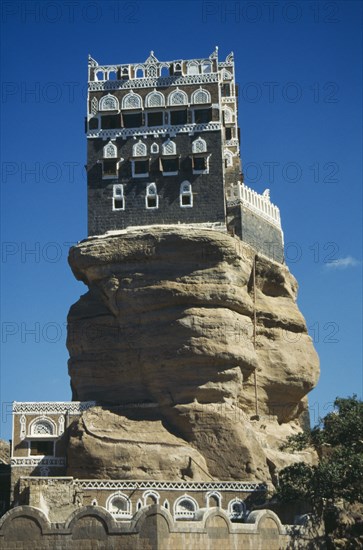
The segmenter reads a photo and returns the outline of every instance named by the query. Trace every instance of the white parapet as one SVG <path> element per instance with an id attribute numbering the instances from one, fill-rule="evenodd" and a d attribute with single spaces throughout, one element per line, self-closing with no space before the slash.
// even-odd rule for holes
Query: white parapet
<path id="1" fill-rule="evenodd" d="M 281 230 L 281 221 L 279 208 L 270 201 L 270 194 L 269 189 L 265 190 L 262 195 L 253 190 L 241 182 L 237 182 L 230 187 L 227 191 L 227 206 L 233 206 L 237 204 L 241 204 L 265 219 L 277 227 Z"/>

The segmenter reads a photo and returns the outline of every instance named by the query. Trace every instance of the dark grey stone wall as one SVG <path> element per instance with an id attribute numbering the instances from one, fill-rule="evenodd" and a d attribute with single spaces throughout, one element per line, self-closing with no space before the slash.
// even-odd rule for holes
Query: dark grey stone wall
<path id="1" fill-rule="evenodd" d="M 122 229 L 131 226 L 162 224 L 216 222 L 225 223 L 225 202 L 224 198 L 221 133 L 213 131 L 200 134 L 207 143 L 207 149 L 210 154 L 208 174 L 192 174 L 192 143 L 199 135 L 190 136 L 186 134 L 178 135 L 174 140 L 177 145 L 177 153 L 180 157 L 179 164 L 179 172 L 177 176 L 163 176 L 159 166 L 160 154 L 151 154 L 149 178 L 132 178 L 131 165 L 132 147 L 136 142 L 132 137 L 125 140 L 119 139 L 113 143 L 117 145 L 119 154 L 125 161 L 120 165 L 118 179 L 102 180 L 102 164 L 96 161 L 102 157 L 102 150 L 106 142 L 101 139 L 88 139 L 88 213 L 89 235 L 102 234 L 109 230 Z M 112 194 L 113 185 L 118 183 L 124 184 L 125 210 L 112 211 Z M 180 208 L 180 185 L 185 179 L 192 184 L 193 200 L 193 207 Z M 156 182 L 159 199 L 159 209 L 147 209 L 145 204 L 146 186 L 152 182 Z M 142 140 L 147 146 L 149 151 L 152 143 L 158 143 L 160 152 L 165 138 L 149 136 Z"/>
<path id="2" fill-rule="evenodd" d="M 282 232 L 275 226 L 242 205 L 238 205 L 228 209 L 228 214 L 229 222 L 228 227 L 242 240 L 255 248 L 257 252 L 261 252 L 270 258 L 281 263 L 284 261 L 284 253 Z"/>

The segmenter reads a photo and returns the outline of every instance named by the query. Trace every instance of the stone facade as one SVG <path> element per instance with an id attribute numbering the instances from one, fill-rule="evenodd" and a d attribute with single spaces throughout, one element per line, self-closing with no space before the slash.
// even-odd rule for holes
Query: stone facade
<path id="1" fill-rule="evenodd" d="M 266 255 L 283 262 L 283 240 L 280 222 L 271 224 L 265 221 L 263 207 L 250 210 L 248 201 L 229 201 L 232 188 L 242 180 L 237 115 L 237 97 L 233 53 L 229 54 L 224 62 L 219 61 L 217 48 L 208 58 L 160 62 L 152 52 L 144 63 L 100 66 L 93 58 L 89 59 L 86 129 L 87 133 L 88 229 L 90 236 L 103 234 L 109 231 L 138 226 L 170 224 L 197 224 L 212 225 L 215 229 L 228 230 Z M 275 208 L 268 199 L 262 205 Z"/>

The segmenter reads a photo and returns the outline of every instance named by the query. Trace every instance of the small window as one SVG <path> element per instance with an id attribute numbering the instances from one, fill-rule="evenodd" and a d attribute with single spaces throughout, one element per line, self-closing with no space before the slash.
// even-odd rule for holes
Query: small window
<path id="1" fill-rule="evenodd" d="M 151 112 L 147 114 L 147 126 L 162 126 L 163 124 L 163 112 Z"/>
<path id="2" fill-rule="evenodd" d="M 156 154 L 159 153 L 159 145 L 157 143 L 153 143 L 151 146 L 151 150 L 150 148 L 152 154 Z"/>
<path id="3" fill-rule="evenodd" d="M 136 71 L 135 77 L 138 78 L 143 78 L 144 76 L 144 70 L 142 68 L 138 68 Z"/>
<path id="4" fill-rule="evenodd" d="M 183 182 L 180 187 L 180 207 L 192 207 L 193 205 L 193 201 L 192 188 L 190 183 L 188 182 Z"/>
<path id="5" fill-rule="evenodd" d="M 170 124 L 173 125 L 182 125 L 187 123 L 187 111 L 188 110 L 184 109 L 183 110 L 179 110 L 173 111 L 170 112 Z"/>
<path id="6" fill-rule="evenodd" d="M 130 79 L 129 78 L 129 69 L 128 67 L 124 67 L 123 69 L 122 67 L 121 74 L 121 79 L 126 80 Z"/>
<path id="7" fill-rule="evenodd" d="M 116 129 L 121 127 L 120 120 L 120 116 L 118 115 L 109 115 L 105 116 L 101 116 L 101 129 Z"/>
<path id="8" fill-rule="evenodd" d="M 141 177 L 147 177 L 149 174 L 149 160 L 135 160 L 131 162 L 133 167 L 132 174 L 133 178 Z"/>
<path id="9" fill-rule="evenodd" d="M 230 84 L 226 83 L 222 85 L 221 91 L 222 97 L 229 97 L 231 95 L 231 91 Z"/>
<path id="10" fill-rule="evenodd" d="M 54 454 L 54 441 L 34 440 L 30 442 L 30 455 L 33 456 L 53 456 Z"/>
<path id="11" fill-rule="evenodd" d="M 210 62 L 204 62 L 202 65 L 202 73 L 204 74 L 208 74 L 212 72 L 212 66 Z"/>
<path id="12" fill-rule="evenodd" d="M 134 144 L 132 149 L 132 153 L 134 157 L 145 157 L 147 154 L 147 145 L 140 140 L 138 142 Z"/>
<path id="13" fill-rule="evenodd" d="M 123 126 L 126 128 L 138 128 L 142 126 L 142 114 L 143 113 L 139 112 L 137 113 L 133 113 L 123 114 Z"/>
<path id="14" fill-rule="evenodd" d="M 196 124 L 203 123 L 207 123 L 211 121 L 212 119 L 212 109 L 208 108 L 206 109 L 198 109 L 194 110 L 194 121 Z"/>
<path id="15" fill-rule="evenodd" d="M 181 63 L 174 63 L 173 71 L 173 75 L 176 76 L 181 76 L 182 74 L 182 67 Z"/>
<path id="16" fill-rule="evenodd" d="M 122 184 L 118 184 L 113 186 L 113 210 L 124 210 L 125 208 L 125 204 L 123 192 L 123 186 Z"/>
<path id="17" fill-rule="evenodd" d="M 205 154 L 204 156 L 193 156 L 193 173 L 208 173 L 209 169 L 209 165 L 208 158 Z"/>
<path id="18" fill-rule="evenodd" d="M 89 130 L 97 130 L 98 128 L 98 119 L 96 117 L 89 119 L 88 126 Z"/>
<path id="19" fill-rule="evenodd" d="M 163 158 L 161 159 L 162 169 L 163 175 L 176 175 L 178 174 L 179 166 L 179 159 L 177 158 Z"/>
<path id="20" fill-rule="evenodd" d="M 225 139 L 227 140 L 231 140 L 232 138 L 232 128 L 228 127 L 226 127 L 225 130 Z"/>
<path id="21" fill-rule="evenodd" d="M 146 191 L 146 208 L 149 209 L 157 209 L 158 207 L 158 200 L 159 198 L 157 194 L 157 190 L 156 186 L 153 182 L 152 184 L 148 185 Z"/>
<path id="22" fill-rule="evenodd" d="M 195 75 L 199 74 L 199 64 L 196 62 L 191 62 L 187 64 L 189 65 L 188 66 L 187 71 L 189 75 Z"/>
<path id="23" fill-rule="evenodd" d="M 103 160 L 103 177 L 117 177 L 118 175 L 118 171 L 117 160 Z"/>

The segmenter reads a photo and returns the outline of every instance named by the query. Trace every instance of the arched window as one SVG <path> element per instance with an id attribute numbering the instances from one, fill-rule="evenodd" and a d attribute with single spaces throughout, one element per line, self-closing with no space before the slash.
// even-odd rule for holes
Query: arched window
<path id="1" fill-rule="evenodd" d="M 224 122 L 225 124 L 229 123 L 233 123 L 233 112 L 230 108 L 226 107 L 225 106 L 224 113 Z"/>
<path id="2" fill-rule="evenodd" d="M 209 91 L 208 91 L 201 88 L 200 89 L 193 92 L 192 97 L 192 103 L 197 104 L 211 103 L 211 97 Z"/>
<path id="3" fill-rule="evenodd" d="M 193 200 L 192 187 L 189 181 L 183 181 L 180 187 L 180 207 L 192 207 L 193 205 Z"/>
<path id="4" fill-rule="evenodd" d="M 121 492 L 117 492 L 109 497 L 106 502 L 106 508 L 113 516 L 118 517 L 126 517 L 130 518 L 132 514 L 131 513 L 132 511 L 131 502 L 129 498 Z"/>
<path id="5" fill-rule="evenodd" d="M 231 152 L 227 150 L 224 154 L 225 166 L 226 168 L 234 166 L 233 165 L 233 156 L 232 152 Z"/>
<path id="6" fill-rule="evenodd" d="M 158 107 L 165 106 L 165 98 L 164 96 L 161 92 L 155 91 L 149 93 L 146 97 L 145 104 L 146 107 Z"/>
<path id="7" fill-rule="evenodd" d="M 153 143 L 151 146 L 151 150 L 150 148 L 152 154 L 156 154 L 159 153 L 159 145 L 157 143 Z"/>
<path id="8" fill-rule="evenodd" d="M 212 66 L 211 62 L 207 61 L 204 61 L 202 65 L 202 72 L 203 74 L 207 74 L 212 72 Z"/>
<path id="9" fill-rule="evenodd" d="M 121 70 L 121 78 L 125 80 L 129 79 L 129 67 L 123 67 Z"/>
<path id="10" fill-rule="evenodd" d="M 135 93 L 131 91 L 131 92 L 125 95 L 122 100 L 122 109 L 141 109 L 142 107 L 142 99 L 140 95 Z"/>
<path id="11" fill-rule="evenodd" d="M 177 89 L 169 94 L 168 99 L 168 105 L 187 105 L 188 103 L 188 97 L 187 95 L 184 91 Z"/>
<path id="12" fill-rule="evenodd" d="M 243 501 L 237 498 L 235 498 L 228 503 L 228 514 L 231 520 L 242 519 L 245 514 L 245 509 L 246 511 L 245 505 Z"/>
<path id="13" fill-rule="evenodd" d="M 108 80 L 113 80 L 113 81 L 117 80 L 117 72 L 114 70 L 108 72 Z"/>
<path id="14" fill-rule="evenodd" d="M 103 81 L 104 79 L 104 72 L 102 71 L 97 71 L 95 75 L 96 78 L 94 79 L 97 81 Z"/>
<path id="15" fill-rule="evenodd" d="M 33 436 L 52 436 L 56 435 L 56 427 L 53 421 L 47 418 L 40 418 L 42 419 L 37 419 L 32 422 L 30 426 L 30 434 Z"/>
<path id="16" fill-rule="evenodd" d="M 176 145 L 173 141 L 169 140 L 168 140 L 162 144 L 162 154 L 165 155 L 175 155 L 176 153 Z"/>
<path id="17" fill-rule="evenodd" d="M 176 500 L 174 507 L 174 515 L 175 519 L 193 519 L 198 508 L 198 504 L 191 496 L 185 495 Z"/>
<path id="18" fill-rule="evenodd" d="M 168 66 L 162 66 L 160 70 L 160 77 L 165 78 L 165 77 L 169 77 L 170 73 L 170 70 Z"/>
<path id="19" fill-rule="evenodd" d="M 173 68 L 173 72 L 175 76 L 181 76 L 182 74 L 182 64 L 179 62 L 175 62 Z"/>
<path id="20" fill-rule="evenodd" d="M 165 499 L 162 506 L 166 509 L 169 510 L 169 503 L 167 499 Z"/>
<path id="21" fill-rule="evenodd" d="M 147 156 L 147 148 L 146 144 L 145 144 L 140 140 L 135 144 L 134 144 L 132 149 L 133 157 L 142 157 Z"/>
<path id="22" fill-rule="evenodd" d="M 221 495 L 219 492 L 215 491 L 211 492 L 208 492 L 206 496 L 207 503 L 207 507 L 209 508 L 214 507 L 220 507 L 221 505 Z"/>
<path id="23" fill-rule="evenodd" d="M 124 192 L 123 184 L 117 184 L 113 185 L 113 210 L 123 210 L 125 209 L 125 205 Z"/>
<path id="24" fill-rule="evenodd" d="M 158 504 L 160 499 L 160 496 L 157 492 L 153 491 L 147 491 L 143 494 L 144 506 L 148 506 L 154 504 Z"/>
<path id="25" fill-rule="evenodd" d="M 144 76 L 144 69 L 140 67 L 137 67 L 135 71 L 135 78 L 143 78 Z"/>
<path id="26" fill-rule="evenodd" d="M 110 142 L 106 144 L 103 149 L 103 157 L 106 158 L 116 158 L 117 156 L 117 146 L 111 142 Z"/>
<path id="27" fill-rule="evenodd" d="M 158 198 L 157 192 L 157 188 L 155 184 L 156 183 L 152 183 L 147 186 L 146 191 L 146 198 L 145 196 L 146 202 L 146 208 L 149 209 L 154 209 L 158 208 L 159 196 Z"/>
<path id="28" fill-rule="evenodd" d="M 205 140 L 199 137 L 192 143 L 192 152 L 195 153 L 203 153 L 207 151 L 207 145 Z"/>
<path id="29" fill-rule="evenodd" d="M 119 108 L 119 104 L 118 99 L 114 96 L 110 94 L 108 94 L 100 99 L 99 106 L 99 110 L 102 111 L 109 111 L 118 110 Z"/>
<path id="30" fill-rule="evenodd" d="M 197 62 L 193 61 L 192 61 L 188 63 L 187 68 L 188 75 L 195 75 L 199 74 L 199 65 Z"/>

